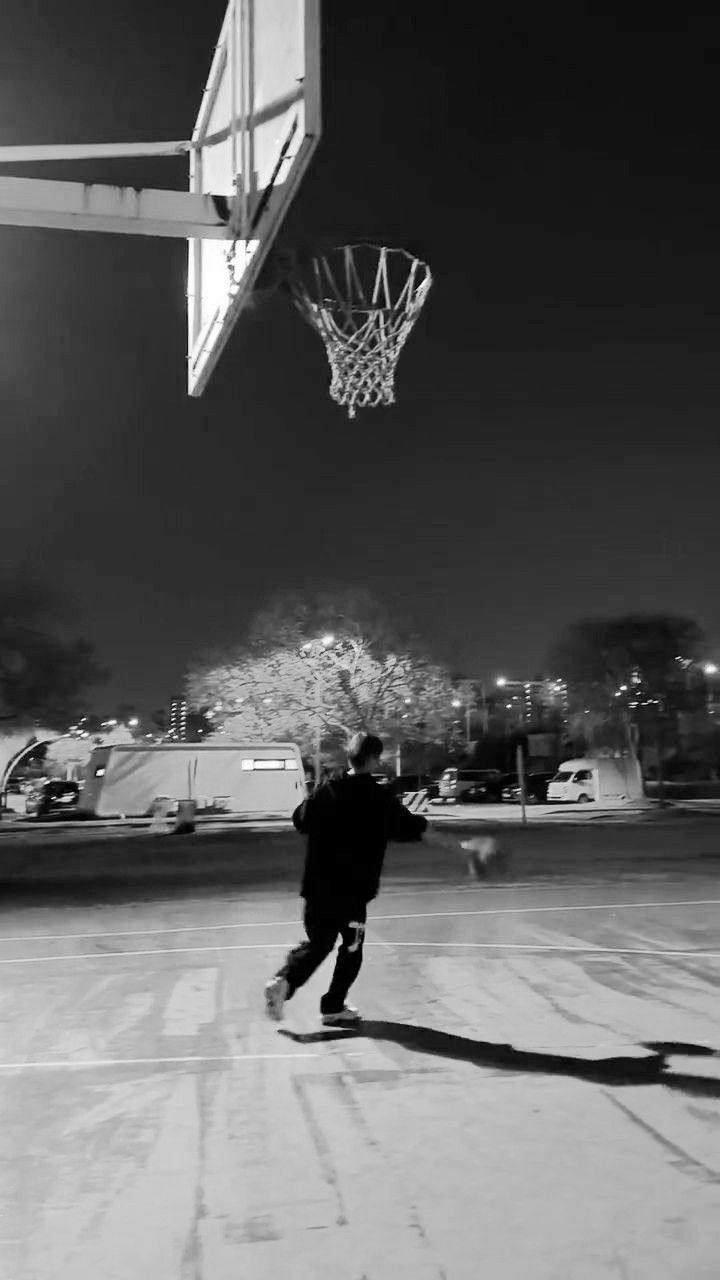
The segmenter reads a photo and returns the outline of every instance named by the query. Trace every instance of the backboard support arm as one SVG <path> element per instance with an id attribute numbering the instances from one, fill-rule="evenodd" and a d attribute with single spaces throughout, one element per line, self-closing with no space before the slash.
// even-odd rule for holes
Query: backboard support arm
<path id="1" fill-rule="evenodd" d="M 177 141 L 129 143 L 86 144 L 59 144 L 28 146 L 0 146 L 0 164 L 30 163 L 95 159 L 177 156 L 188 153 L 193 145 L 191 139 Z"/>
<path id="2" fill-rule="evenodd" d="M 4 177 L 0 177 L 0 224 L 166 237 L 232 240 L 233 234 L 230 228 L 231 201 L 228 197 L 177 191 Z"/>

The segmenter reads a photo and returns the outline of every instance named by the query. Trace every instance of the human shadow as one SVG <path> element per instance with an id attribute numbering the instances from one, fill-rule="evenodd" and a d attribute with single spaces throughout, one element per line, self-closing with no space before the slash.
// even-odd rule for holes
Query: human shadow
<path id="1" fill-rule="evenodd" d="M 647 1057 L 616 1056 L 594 1059 L 577 1058 L 570 1055 L 518 1049 L 511 1045 L 483 1041 L 419 1025 L 379 1020 L 361 1021 L 355 1028 L 335 1028 L 305 1033 L 279 1028 L 280 1033 L 297 1043 L 310 1044 L 331 1040 L 364 1038 L 394 1043 L 416 1052 L 458 1061 L 470 1062 L 477 1066 L 519 1073 L 535 1073 L 566 1076 L 612 1086 L 626 1086 L 658 1084 L 697 1096 L 720 1098 L 720 1079 L 680 1073 L 667 1069 L 667 1057 L 678 1054 L 687 1056 L 714 1055 L 715 1050 L 693 1045 L 655 1042 L 642 1046 L 652 1050 Z"/>

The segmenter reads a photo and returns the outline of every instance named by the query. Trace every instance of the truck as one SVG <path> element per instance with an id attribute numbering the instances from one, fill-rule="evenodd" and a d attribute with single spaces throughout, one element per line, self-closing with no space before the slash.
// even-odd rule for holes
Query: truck
<path id="1" fill-rule="evenodd" d="M 293 743 L 194 744 L 170 743 L 143 745 L 132 743 L 96 747 L 88 764 L 77 810 L 86 816 L 124 818 L 152 815 L 157 801 L 194 800 L 198 814 L 223 813 L 262 817 L 270 816 L 289 817 L 306 795 L 304 771 L 299 748 Z"/>
<path id="2" fill-rule="evenodd" d="M 641 772 L 638 760 L 631 756 L 580 758 L 572 759 L 562 762 L 547 788 L 547 802 L 552 803 L 594 803 L 605 806 L 621 805 L 636 802 L 643 798 L 644 792 Z"/>

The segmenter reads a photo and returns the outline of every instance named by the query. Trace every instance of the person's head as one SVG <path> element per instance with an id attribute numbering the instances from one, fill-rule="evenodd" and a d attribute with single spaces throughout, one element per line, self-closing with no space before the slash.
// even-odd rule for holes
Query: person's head
<path id="1" fill-rule="evenodd" d="M 383 741 L 378 737 L 370 733 L 357 733 L 351 739 L 348 745 L 347 755 L 350 768 L 355 773 L 372 773 L 378 770 L 383 750 Z"/>

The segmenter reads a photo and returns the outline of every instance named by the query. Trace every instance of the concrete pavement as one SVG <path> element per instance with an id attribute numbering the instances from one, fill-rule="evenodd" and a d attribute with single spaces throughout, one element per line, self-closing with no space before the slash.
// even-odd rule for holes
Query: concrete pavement
<path id="1" fill-rule="evenodd" d="M 154 877 L 108 894 L 101 879 L 75 878 L 60 899 L 52 879 L 36 878 L 30 894 L 6 880 L 0 947 L 0 1118 L 4 1138 L 0 1168 L 0 1276 L 9 1280 L 268 1280 L 273 1279 L 402 1280 L 592 1280 L 603 1277 L 715 1280 L 720 1252 L 720 1077 L 718 823 L 668 828 L 566 831 L 553 855 L 553 832 L 529 831 L 507 876 L 486 886 L 463 883 L 455 870 L 429 857 L 414 869 L 408 851 L 391 850 L 385 890 L 371 909 L 365 966 L 354 992 L 368 1019 L 357 1034 L 329 1032 L 318 1026 L 317 1003 L 329 966 L 293 999 L 281 1026 L 265 1020 L 261 984 L 300 932 L 288 836 L 245 837 L 246 880 L 211 884 Z M 212 857 L 209 844 L 192 838 L 195 859 Z M 250 870 L 274 862 L 274 880 Z"/>

